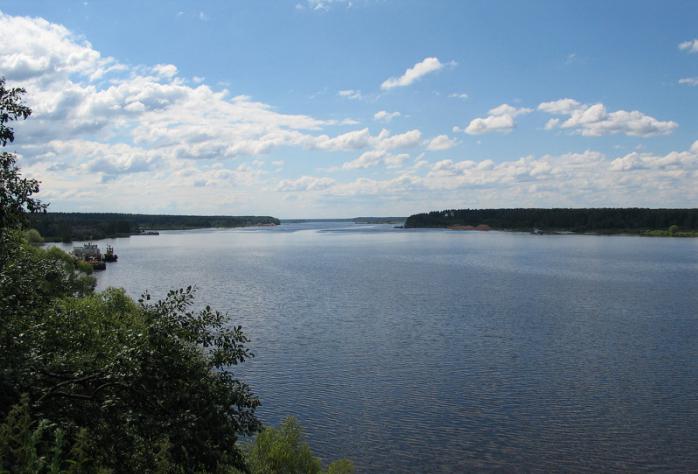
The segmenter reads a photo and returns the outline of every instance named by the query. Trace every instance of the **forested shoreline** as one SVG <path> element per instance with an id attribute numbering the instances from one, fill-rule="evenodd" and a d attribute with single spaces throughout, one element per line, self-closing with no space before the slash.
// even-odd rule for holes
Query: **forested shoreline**
<path id="1" fill-rule="evenodd" d="M 452 226 L 472 226 L 485 225 L 497 230 L 561 232 L 609 234 L 621 233 L 644 234 L 654 236 L 689 236 L 698 235 L 698 209 L 600 208 L 504 208 L 500 209 L 457 209 L 415 214 L 408 217 L 405 223 L 405 228 L 446 228 Z"/>
<path id="2" fill-rule="evenodd" d="M 29 215 L 30 226 L 36 229 L 46 241 L 100 240 L 99 239 L 137 235 L 147 231 L 164 230 L 182 230 L 202 228 L 232 228 L 265 225 L 280 225 L 279 219 L 269 216 L 214 216 L 137 214 L 115 213 L 72 213 L 50 212 Z"/>

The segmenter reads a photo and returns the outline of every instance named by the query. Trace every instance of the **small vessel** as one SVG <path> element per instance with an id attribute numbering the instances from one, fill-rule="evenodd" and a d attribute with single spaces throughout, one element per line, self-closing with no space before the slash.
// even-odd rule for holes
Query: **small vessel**
<path id="1" fill-rule="evenodd" d="M 102 259 L 105 262 L 116 262 L 118 259 L 118 255 L 115 254 L 114 251 L 113 247 L 107 244 L 105 253 Z"/>
<path id="2" fill-rule="evenodd" d="M 112 262 L 116 261 L 118 257 L 114 253 L 112 246 L 107 246 L 107 252 L 103 257 L 98 246 L 90 242 L 89 242 L 80 247 L 75 247 L 73 250 L 73 255 L 77 258 L 91 265 L 94 270 L 106 270 L 106 262 Z"/>
<path id="3" fill-rule="evenodd" d="M 87 261 L 88 259 L 101 260 L 101 253 L 99 247 L 95 244 L 89 242 L 80 247 L 75 247 L 73 250 L 73 254 L 78 258 Z"/>

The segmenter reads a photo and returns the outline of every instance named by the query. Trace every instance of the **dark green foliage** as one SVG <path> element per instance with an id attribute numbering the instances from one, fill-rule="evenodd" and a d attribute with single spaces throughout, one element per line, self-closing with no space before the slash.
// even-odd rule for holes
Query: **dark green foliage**
<path id="1" fill-rule="evenodd" d="M 32 179 L 22 178 L 16 163 L 16 154 L 4 152 L 0 154 L 0 231 L 26 224 L 25 210 L 31 213 L 45 211 L 47 205 L 43 204 L 37 199 L 31 196 L 39 191 L 39 181 Z M 4 146 L 9 142 L 14 141 L 14 130 L 8 126 L 8 122 L 20 119 L 25 119 L 31 114 L 31 110 L 23 103 L 22 97 L 26 90 L 19 88 L 5 88 L 5 78 L 0 77 L 0 145 Z"/>
<path id="2" fill-rule="evenodd" d="M 13 408 L 0 426 L 0 473 L 92 474 L 112 472 L 96 464 L 96 447 L 86 429 L 79 429 L 71 439 L 67 440 L 64 431 L 46 419 L 34 421 L 29 405 L 28 398 L 25 394 Z"/>
<path id="3" fill-rule="evenodd" d="M 0 233 L 0 313 L 0 347 L 4 353 L 0 361 L 0 417 L 5 417 L 7 409 L 19 400 L 19 395 L 25 391 L 24 387 L 33 381 L 32 375 L 36 363 L 37 351 L 42 348 L 36 346 L 37 341 L 33 339 L 36 330 L 42 327 L 54 303 L 59 298 L 91 294 L 95 284 L 94 278 L 81 270 L 76 259 L 58 249 L 46 250 L 29 245 L 18 231 L 7 231 Z"/>
<path id="4" fill-rule="evenodd" d="M 6 82 L 4 77 L 0 77 L 0 145 L 5 146 L 10 142 L 14 142 L 14 130 L 6 125 L 8 122 L 20 119 L 25 119 L 31 115 L 31 109 L 23 103 L 22 97 L 27 91 L 22 88 L 6 88 Z"/>
<path id="5" fill-rule="evenodd" d="M 494 229 L 517 230 L 531 230 L 535 228 L 550 231 L 595 232 L 640 232 L 652 229 L 665 229 L 674 224 L 679 224 L 683 230 L 698 230 L 698 209 L 657 209 L 635 208 L 542 209 L 530 208 L 520 208 L 516 209 L 468 209 L 437 211 L 409 216 L 404 227 L 447 227 L 453 225 L 465 225 L 476 226 L 484 223 Z"/>
<path id="6" fill-rule="evenodd" d="M 355 471 L 353 463 L 347 459 L 341 459 L 331 463 L 328 467 L 327 474 L 353 474 Z"/>
<path id="7" fill-rule="evenodd" d="M 40 233 L 35 229 L 29 229 L 24 232 L 24 237 L 27 242 L 32 245 L 37 246 L 41 245 L 44 241 Z"/>
<path id="8" fill-rule="evenodd" d="M 203 469 L 213 472 L 221 466 L 243 466 L 242 457 L 235 446 L 237 435 L 253 435 L 260 426 L 253 412 L 259 403 L 247 386 L 233 377 L 228 368 L 251 356 L 245 346 L 247 340 L 239 326 L 230 326 L 227 316 L 208 308 L 192 312 L 193 289 L 172 291 L 164 300 L 151 304 L 146 297 L 142 303 L 134 303 L 121 289 L 80 297 L 65 297 L 49 305 L 43 315 L 23 326 L 22 347 L 15 347 L 20 356 L 14 368 L 4 367 L 13 393 L 29 393 L 36 417 L 48 419 L 70 433 L 81 427 L 89 429 L 89 440 L 98 447 L 87 458 L 117 472 L 137 472 L 164 462 L 165 452 L 154 458 L 152 448 L 168 437 L 170 462 L 190 470 Z M 14 403 L 11 399 L 4 401 L 8 407 Z"/>
<path id="9" fill-rule="evenodd" d="M 21 178 L 13 155 L 3 153 L 0 172 L 0 337 L 0 420 L 5 420 L 0 436 L 1 469 L 16 472 L 53 472 L 91 473 L 105 467 L 115 472 L 144 472 L 177 466 L 189 472 L 200 470 L 215 472 L 233 465 L 244 469 L 244 461 L 236 446 L 237 435 L 253 435 L 260 427 L 254 412 L 259 403 L 246 385 L 233 377 L 229 368 L 251 356 L 240 327 L 231 325 L 227 316 L 208 307 L 200 311 L 192 311 L 193 288 L 170 292 L 164 300 L 152 304 L 147 296 L 137 304 L 120 289 L 94 294 L 94 281 L 85 265 L 55 247 L 47 250 L 29 244 L 22 229 L 28 214 L 46 207 L 31 197 L 38 189 L 38 182 Z M 0 80 L 0 143 L 14 140 L 13 130 L 3 125 L 10 120 L 27 117 L 31 111 L 20 104 L 22 89 L 6 90 Z"/>
<path id="10" fill-rule="evenodd" d="M 119 237 L 132 235 L 147 230 L 162 230 L 208 228 L 212 227 L 231 228 L 258 225 L 277 225 L 281 222 L 275 218 L 267 216 L 208 216 L 160 215 L 105 213 L 45 213 L 30 216 L 31 226 L 35 228 L 49 241 L 95 240 L 110 237 Z"/>

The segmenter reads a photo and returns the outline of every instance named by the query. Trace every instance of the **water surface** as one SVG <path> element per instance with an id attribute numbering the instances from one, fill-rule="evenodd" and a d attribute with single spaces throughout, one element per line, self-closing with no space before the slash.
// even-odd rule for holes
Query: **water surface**
<path id="1" fill-rule="evenodd" d="M 253 386 L 263 403 L 259 413 L 265 423 L 277 424 L 288 414 L 299 418 L 314 449 L 325 459 L 350 457 L 361 472 L 452 472 L 469 470 L 574 471 L 690 471 L 698 468 L 698 239 L 656 239 L 636 237 L 565 236 L 394 229 L 390 226 L 325 223 L 286 224 L 276 228 L 169 232 L 101 242 L 114 244 L 120 260 L 98 275 L 99 288 L 118 285 L 136 297 L 145 289 L 160 297 L 167 289 L 197 284 L 199 300 L 232 314 L 250 336 L 256 357 L 235 371 Z"/>

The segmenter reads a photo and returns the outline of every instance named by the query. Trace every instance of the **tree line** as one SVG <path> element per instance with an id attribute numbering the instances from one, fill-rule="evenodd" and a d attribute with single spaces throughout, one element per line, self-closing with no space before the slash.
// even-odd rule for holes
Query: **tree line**
<path id="1" fill-rule="evenodd" d="M 601 208 L 504 208 L 502 209 L 455 209 L 416 214 L 409 216 L 404 225 L 408 228 L 431 227 L 447 227 L 457 225 L 475 226 L 484 224 L 494 229 L 511 230 L 529 230 L 538 229 L 548 231 L 593 232 L 606 233 L 627 232 L 638 233 L 654 230 L 664 230 L 676 225 L 680 230 L 691 231 L 698 230 L 698 209 Z"/>
<path id="2" fill-rule="evenodd" d="M 260 225 L 280 225 L 280 220 L 270 216 L 203 216 L 181 215 L 164 215 L 109 213 L 69 213 L 52 212 L 31 214 L 29 218 L 30 225 L 39 231 L 42 236 L 48 241 L 94 240 L 132 235 L 149 230 L 174 230 L 218 227 L 223 228 L 230 228 Z"/>

